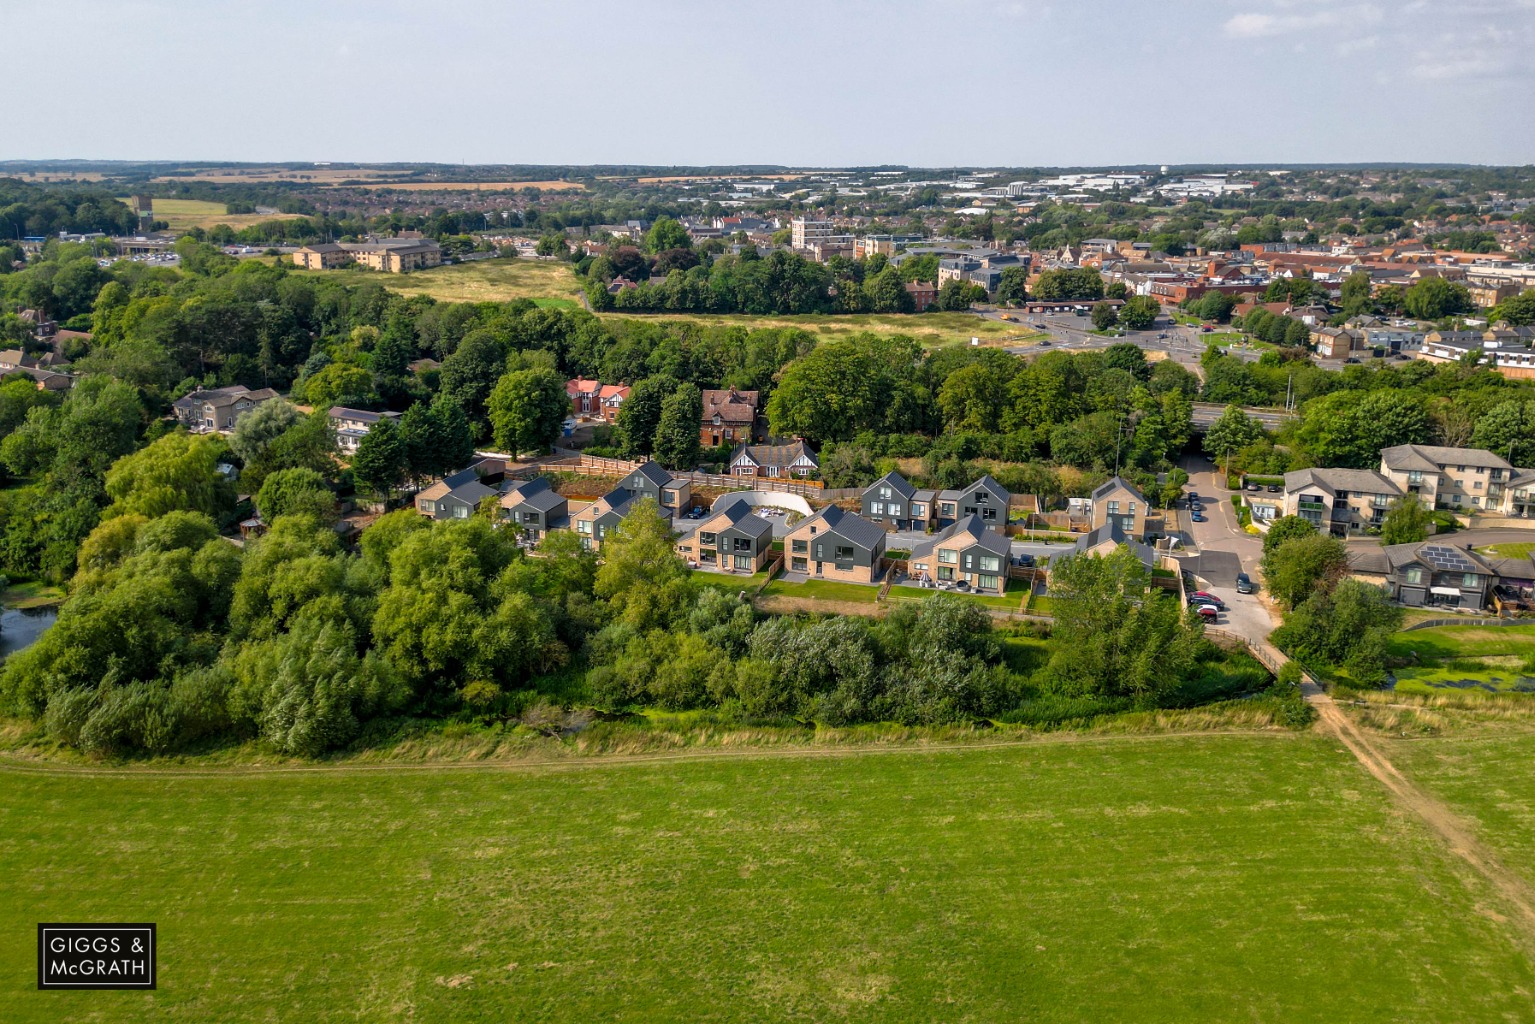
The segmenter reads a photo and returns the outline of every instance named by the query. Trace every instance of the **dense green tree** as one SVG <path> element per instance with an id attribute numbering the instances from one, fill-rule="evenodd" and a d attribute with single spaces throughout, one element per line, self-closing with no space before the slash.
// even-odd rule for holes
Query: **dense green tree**
<path id="1" fill-rule="evenodd" d="M 1094 327 L 1099 330 L 1107 330 L 1119 324 L 1119 314 L 1116 307 L 1107 302 L 1100 301 L 1092 307 L 1090 319 Z"/>
<path id="2" fill-rule="evenodd" d="M 897 268 L 887 266 L 882 270 L 866 278 L 862 288 L 869 310 L 878 313 L 911 313 L 914 309 L 914 300 L 905 287 Z"/>
<path id="3" fill-rule="evenodd" d="M 1028 297 L 1027 283 L 1028 279 L 1028 268 L 1020 266 L 1004 267 L 1000 276 L 996 294 L 996 301 L 1001 304 L 1018 305 L 1027 301 Z"/>
<path id="4" fill-rule="evenodd" d="M 273 442 L 303 418 L 303 414 L 292 404 L 281 399 L 273 399 L 257 405 L 238 418 L 228 440 L 229 449 L 244 464 L 249 465 L 259 461 Z"/>
<path id="5" fill-rule="evenodd" d="M 506 352 L 501 342 L 492 331 L 481 329 L 466 334 L 455 351 L 443 361 L 440 371 L 440 395 L 457 403 L 464 411 L 480 436 L 485 436 L 486 402 L 506 368 Z"/>
<path id="6" fill-rule="evenodd" d="M 1123 307 L 1119 310 L 1118 319 L 1126 328 L 1133 330 L 1147 330 L 1152 328 L 1161 310 L 1159 303 L 1153 297 L 1137 295 L 1127 299 Z"/>
<path id="7" fill-rule="evenodd" d="M 1439 277 L 1424 277 L 1408 288 L 1403 298 L 1404 308 L 1409 315 L 1424 320 L 1436 320 L 1452 315 L 1473 312 L 1475 308 L 1467 288 L 1462 284 L 1451 282 Z"/>
<path id="8" fill-rule="evenodd" d="M 628 396 L 620 407 L 616 432 L 624 457 L 631 459 L 643 459 L 652 453 L 665 399 L 676 392 L 680 382 L 668 375 L 657 375 L 642 379 L 632 386 Z"/>
<path id="9" fill-rule="evenodd" d="M 1432 426 L 1423 402 L 1415 395 L 1397 390 L 1380 389 L 1361 394 L 1353 391 L 1340 391 L 1313 399 L 1304 406 L 1302 419 L 1294 438 L 1317 465 L 1365 468 L 1378 464 L 1380 451 L 1384 448 L 1408 443 L 1425 444 L 1431 439 Z"/>
<path id="10" fill-rule="evenodd" d="M 1195 665 L 1202 641 L 1199 624 L 1186 621 L 1177 601 L 1159 589 L 1150 587 L 1150 572 L 1127 547 L 1108 556 L 1068 555 L 1051 560 L 1054 651 L 1044 673 L 1051 686 L 1062 694 L 1148 697 L 1167 691 L 1188 674 Z"/>
<path id="11" fill-rule="evenodd" d="M 993 366 L 980 361 L 961 368 L 948 375 L 938 393 L 938 407 L 949 430 L 993 431 L 1000 421 L 1007 402 L 1007 382 Z"/>
<path id="12" fill-rule="evenodd" d="M 406 447 L 400 431 L 392 420 L 384 419 L 373 426 L 360 442 L 350 465 L 358 487 L 387 497 L 403 476 L 406 468 Z"/>
<path id="13" fill-rule="evenodd" d="M 215 435 L 192 435 L 177 431 L 160 438 L 146 447 L 118 460 L 105 474 L 105 490 L 112 503 L 104 516 L 141 515 L 152 518 L 177 510 L 197 511 L 216 521 L 228 515 L 234 506 L 234 490 L 218 467 L 227 450 L 223 439 Z"/>
<path id="14" fill-rule="evenodd" d="M 1412 543 L 1426 539 L 1432 520 L 1430 512 L 1416 495 L 1409 494 L 1391 503 L 1381 527 L 1381 542 L 1386 545 Z"/>
<path id="15" fill-rule="evenodd" d="M 680 249 L 685 250 L 692 248 L 692 240 L 686 229 L 676 220 L 666 217 L 658 217 L 645 235 L 645 249 L 647 253 L 656 254 L 668 250 Z"/>
<path id="16" fill-rule="evenodd" d="M 1204 453 L 1214 459 L 1225 461 L 1234 453 L 1262 438 L 1263 430 L 1261 424 L 1234 405 L 1226 406 L 1221 416 L 1207 429 L 1203 443 Z"/>
<path id="17" fill-rule="evenodd" d="M 571 411 L 564 380 L 557 372 L 545 369 L 530 369 L 511 372 L 502 377 L 491 394 L 488 403 L 494 443 L 503 450 L 513 455 L 523 452 L 547 453 L 560 436 L 563 423 Z"/>
<path id="18" fill-rule="evenodd" d="M 1087 300 L 1104 298 L 1104 286 L 1102 278 L 1097 270 L 1090 268 L 1075 269 L 1056 269 L 1044 271 L 1036 281 L 1033 291 L 1034 297 L 1041 300 L 1053 301 L 1077 299 Z"/>
<path id="19" fill-rule="evenodd" d="M 335 496 L 322 475 L 312 470 L 299 468 L 279 470 L 267 476 L 255 498 L 255 503 L 263 518 L 270 523 L 283 516 L 306 516 L 322 522 L 334 521 L 337 517 Z"/>
<path id="20" fill-rule="evenodd" d="M 671 524 L 652 499 L 641 499 L 604 541 L 602 547 L 603 563 L 595 579 L 595 595 L 609 604 L 620 619 L 635 629 L 664 628 L 689 611 L 693 604 L 694 588 L 689 571 L 675 552 Z"/>
<path id="21" fill-rule="evenodd" d="M 931 398 L 917 377 L 922 349 L 911 337 L 862 335 L 854 338 L 820 346 L 786 366 L 768 404 L 768 415 L 774 434 L 803 437 L 813 442 L 848 439 L 859 431 L 892 432 L 928 429 Z"/>
<path id="22" fill-rule="evenodd" d="M 653 448 L 654 459 L 670 469 L 680 471 L 696 469 L 700 455 L 700 424 L 702 420 L 702 399 L 700 390 L 694 384 L 684 383 L 663 400 Z"/>
<path id="23" fill-rule="evenodd" d="M 1337 538 L 1319 533 L 1288 539 L 1264 554 L 1261 566 L 1268 592 L 1278 601 L 1292 608 L 1316 591 L 1329 591 L 1348 574 L 1348 557 L 1346 545 Z"/>
<path id="24" fill-rule="evenodd" d="M 1526 326 L 1535 325 L 1535 288 L 1523 290 L 1517 295 L 1505 300 L 1493 309 L 1491 317 L 1494 322 L 1505 322 L 1513 326 Z"/>
<path id="25" fill-rule="evenodd" d="M 1301 537 L 1308 537 L 1317 533 L 1317 527 L 1300 515 L 1287 515 L 1275 519 L 1264 536 L 1263 545 L 1263 552 L 1265 556 L 1271 553 L 1286 541 Z"/>

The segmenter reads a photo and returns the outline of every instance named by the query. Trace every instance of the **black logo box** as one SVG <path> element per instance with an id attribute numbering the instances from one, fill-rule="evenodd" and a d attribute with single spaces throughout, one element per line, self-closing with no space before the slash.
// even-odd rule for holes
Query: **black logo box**
<path id="1" fill-rule="evenodd" d="M 43 990 L 152 990 L 156 988 L 156 961 L 157 945 L 156 924 L 150 923 L 70 924 L 66 923 L 39 923 L 38 928 L 38 989 Z"/>

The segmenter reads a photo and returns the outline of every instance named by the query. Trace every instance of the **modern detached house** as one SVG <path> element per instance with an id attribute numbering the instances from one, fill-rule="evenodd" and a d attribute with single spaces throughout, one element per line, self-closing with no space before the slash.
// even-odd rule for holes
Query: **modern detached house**
<path id="1" fill-rule="evenodd" d="M 817 455 L 803 440 L 783 445 L 740 445 L 733 451 L 729 464 L 729 474 L 733 476 L 776 478 L 805 477 L 819 470 Z"/>
<path id="2" fill-rule="evenodd" d="M 1351 551 L 1350 566 L 1355 574 L 1384 584 L 1394 599 L 1409 607 L 1430 606 L 1481 610 L 1489 604 L 1492 587 L 1498 582 L 1497 571 L 1478 554 L 1444 540 L 1430 540 L 1422 542 Z"/>
<path id="3" fill-rule="evenodd" d="M 1144 541 L 1146 537 L 1146 520 L 1149 509 L 1146 499 L 1134 486 L 1117 475 L 1094 490 L 1091 495 L 1091 528 L 1096 529 L 1110 522 L 1117 524 L 1125 536 L 1136 541 Z"/>
<path id="4" fill-rule="evenodd" d="M 988 527 L 977 514 L 958 522 L 913 549 L 909 561 L 909 574 L 919 580 L 934 580 L 940 584 L 965 582 L 978 592 L 999 594 L 1005 592 L 1010 545 L 1005 535 Z"/>
<path id="5" fill-rule="evenodd" d="M 772 548 L 772 524 L 756 514 L 747 502 L 737 501 L 724 504 L 706 517 L 692 534 L 678 543 L 677 552 L 700 568 L 748 575 L 760 571 L 765 565 Z"/>
<path id="6" fill-rule="evenodd" d="M 682 510 L 692 505 L 691 485 L 688 481 L 675 478 L 658 464 L 652 461 L 643 464 L 622 479 L 615 489 L 569 517 L 570 526 L 579 536 L 583 547 L 599 551 L 603 538 L 628 515 L 639 501 L 647 498 L 656 502 L 663 517 L 674 518 Z"/>
<path id="7" fill-rule="evenodd" d="M 917 499 L 918 491 L 899 474 L 892 471 L 873 483 L 861 493 L 861 513 L 866 520 L 888 530 L 902 530 L 925 529 L 928 524 L 931 501 Z"/>
<path id="8" fill-rule="evenodd" d="M 452 519 L 467 519 L 474 515 L 483 498 L 497 494 L 496 490 L 483 482 L 481 473 L 473 466 L 435 482 L 416 495 L 415 502 L 418 513 L 428 518 L 437 520 Z"/>
<path id="9" fill-rule="evenodd" d="M 886 546 L 886 531 L 881 527 L 831 504 L 795 525 L 784 538 L 788 571 L 807 574 L 813 578 L 835 579 L 859 583 L 873 583 L 880 577 Z"/>
<path id="10" fill-rule="evenodd" d="M 530 540 L 539 541 L 552 529 L 568 527 L 567 515 L 568 503 L 566 498 L 553 489 L 546 478 L 538 477 L 532 480 L 509 482 L 502 490 L 499 502 L 502 520 L 517 528 Z"/>
<path id="11" fill-rule="evenodd" d="M 649 497 L 659 505 L 663 515 L 674 517 L 692 505 L 691 482 L 674 476 L 654 461 L 646 461 L 620 481 L 618 487 L 631 492 L 636 498 Z"/>

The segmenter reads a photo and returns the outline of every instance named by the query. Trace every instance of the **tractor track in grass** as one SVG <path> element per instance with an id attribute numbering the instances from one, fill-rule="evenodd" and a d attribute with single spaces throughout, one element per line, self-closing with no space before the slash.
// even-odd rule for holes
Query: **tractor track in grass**
<path id="1" fill-rule="evenodd" d="M 1515 911 L 1516 924 L 1530 947 L 1535 947 L 1535 886 L 1503 865 L 1496 855 L 1475 836 L 1469 826 L 1446 805 L 1426 792 L 1402 774 L 1391 762 L 1357 727 L 1333 699 L 1312 682 L 1303 686 L 1307 700 L 1317 709 L 1322 729 L 1336 738 L 1378 782 L 1386 788 L 1402 807 L 1417 817 L 1443 840 L 1453 855 L 1461 860 L 1494 889 L 1506 904 Z"/>

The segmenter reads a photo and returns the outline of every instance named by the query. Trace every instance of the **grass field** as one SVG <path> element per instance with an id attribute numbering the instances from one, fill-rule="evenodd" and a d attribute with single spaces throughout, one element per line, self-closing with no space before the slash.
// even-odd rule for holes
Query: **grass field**
<path id="1" fill-rule="evenodd" d="M 669 321 L 682 321 L 705 326 L 745 326 L 749 328 L 770 328 L 793 327 L 808 331 L 827 341 L 850 337 L 861 332 L 910 335 L 929 348 L 968 343 L 972 337 L 978 337 L 984 345 L 1024 344 L 1041 335 L 1020 327 L 966 313 L 935 313 L 917 314 L 859 314 L 837 315 L 808 314 L 791 316 L 752 316 L 729 314 L 642 314 L 604 313 L 603 317 L 620 318 L 629 317 Z"/>
<path id="2" fill-rule="evenodd" d="M 1412 662 L 1392 669 L 1397 679 L 1396 690 L 1406 693 L 1430 693 L 1453 689 L 1506 690 L 1531 687 L 1519 681 L 1535 674 L 1524 667 L 1525 659 L 1535 654 L 1535 624 L 1501 627 L 1449 626 L 1398 632 L 1387 647 L 1390 658 Z"/>
<path id="3" fill-rule="evenodd" d="M 1319 736 L 1277 734 L 1085 739 L 946 751 L 907 750 L 532 767 L 247 774 L 6 775 L 0 838 L 0 1014 L 9 1023 L 91 1021 L 742 1021 L 1319 1022 L 1528 1020 L 1535 972 L 1510 927 L 1412 819 L 1401 816 L 1347 755 Z M 160 926 L 159 992 L 34 992 L 34 921 L 153 920 Z"/>
<path id="4" fill-rule="evenodd" d="M 579 285 L 568 264 L 551 261 L 517 260 L 488 260 L 438 267 L 406 274 L 381 275 L 380 279 L 392 290 L 410 296 L 424 294 L 445 302 L 505 302 L 520 298 L 530 298 L 541 305 L 575 308 L 579 305 Z M 361 271 L 295 271 L 319 275 L 356 275 Z"/>
<path id="5" fill-rule="evenodd" d="M 155 219 L 166 221 L 172 232 L 183 232 L 195 227 L 206 229 L 222 224 L 238 229 L 263 222 L 293 218 L 300 215 L 275 213 L 267 214 L 228 214 L 226 204 L 199 200 L 154 198 L 152 202 Z"/>

